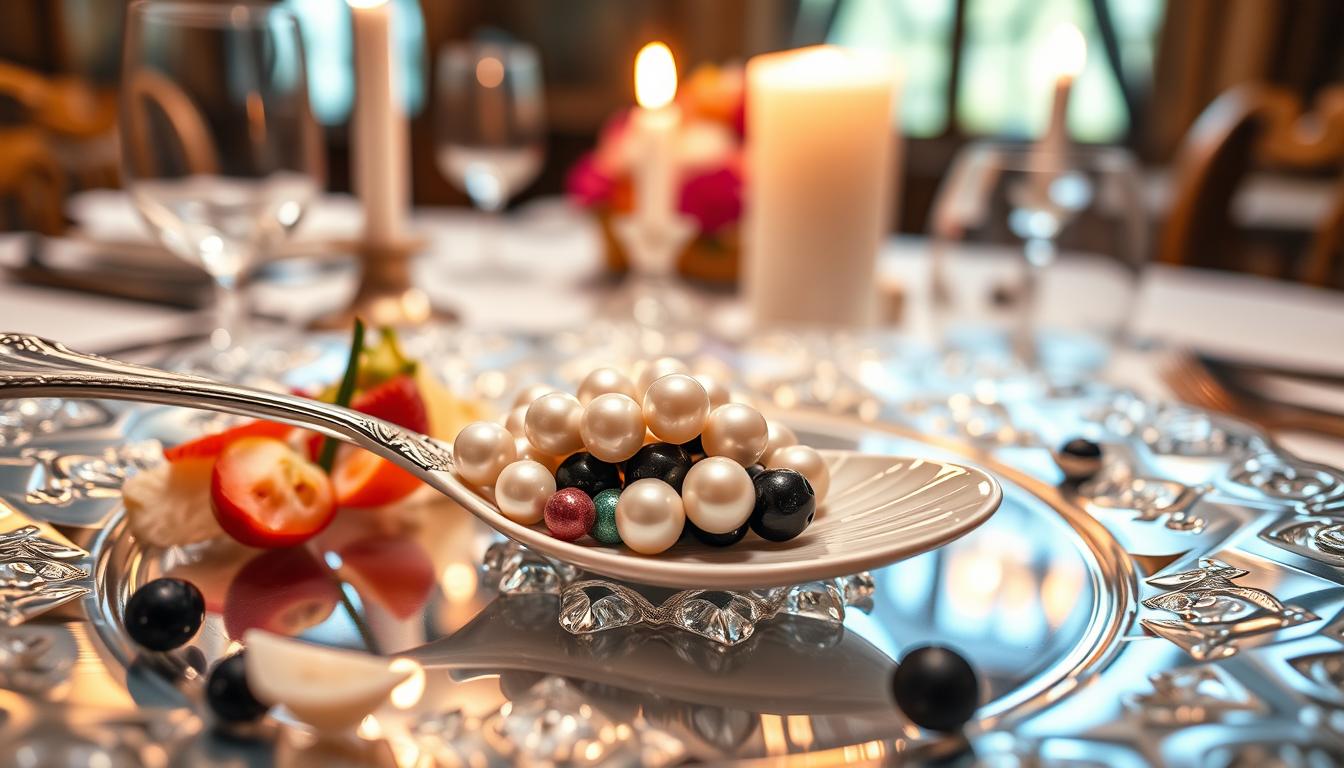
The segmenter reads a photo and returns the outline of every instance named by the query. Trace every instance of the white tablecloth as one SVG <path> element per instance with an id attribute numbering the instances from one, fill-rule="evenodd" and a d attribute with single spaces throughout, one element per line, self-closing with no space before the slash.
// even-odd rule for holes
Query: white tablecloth
<path id="1" fill-rule="evenodd" d="M 503 228 L 473 213 L 459 210 L 426 210 L 417 213 L 413 228 L 430 242 L 416 269 L 417 279 L 436 302 L 454 307 L 468 327 L 536 332 L 579 325 L 593 316 L 606 294 L 601 277 L 600 239 L 592 223 L 555 202 L 532 207 Z M 1344 371 L 1344 296 L 1336 292 L 1247 276 L 1153 265 L 1142 273 L 1133 329 L 1143 337 L 1279 364 Z M 209 321 L 199 313 L 0 282 L 0 329 L 36 333 L 91 351 L 181 335 Z M 883 253 L 883 272 L 907 286 L 900 330 L 919 337 L 929 334 L 927 242 L 920 238 L 894 238 Z M 261 309 L 302 322 L 344 302 L 353 288 L 353 272 L 339 269 L 297 286 L 261 286 L 255 300 Z M 1309 458 L 1344 466 L 1344 445 L 1310 435 L 1279 435 L 1286 446 Z M 1121 359 L 1111 368 L 1117 377 L 1149 394 L 1166 394 L 1149 361 Z M 15 261 L 23 248 L 19 235 L 0 235 L 0 261 Z"/>

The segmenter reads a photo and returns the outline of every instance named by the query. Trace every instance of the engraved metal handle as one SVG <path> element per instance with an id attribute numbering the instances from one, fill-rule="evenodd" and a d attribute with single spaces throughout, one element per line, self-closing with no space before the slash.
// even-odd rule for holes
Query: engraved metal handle
<path id="1" fill-rule="evenodd" d="M 0 333 L 0 399 L 23 397 L 65 397 L 140 401 L 213 410 L 300 426 L 365 448 L 405 468 L 474 511 L 481 500 L 449 472 L 453 464 L 449 448 L 426 436 L 351 410 L 307 398 L 218 382 L 201 377 L 175 373 L 72 351 L 60 343 L 27 334 Z"/>

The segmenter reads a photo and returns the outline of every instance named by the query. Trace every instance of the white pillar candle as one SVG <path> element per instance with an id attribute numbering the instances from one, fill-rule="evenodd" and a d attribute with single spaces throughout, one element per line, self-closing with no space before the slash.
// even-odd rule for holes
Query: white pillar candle
<path id="1" fill-rule="evenodd" d="M 408 128 L 401 106 L 393 62 L 392 35 L 392 8 L 389 0 L 348 0 L 352 15 L 356 85 L 356 100 L 352 123 L 352 171 L 354 186 L 365 212 L 364 242 L 376 245 L 394 245 L 399 242 L 408 205 L 409 189 Z"/>
<path id="2" fill-rule="evenodd" d="M 891 58 L 827 45 L 755 56 L 747 64 L 747 226 L 745 242 L 745 292 L 757 327 L 773 324 L 867 325 L 874 321 L 876 304 L 875 259 L 888 229 L 894 197 L 895 150 L 898 139 L 893 122 L 896 76 Z"/>
<path id="3" fill-rule="evenodd" d="M 681 119 L 680 110 L 673 102 L 677 87 L 677 75 L 673 56 L 665 44 L 656 42 L 644 46 L 636 57 L 635 68 L 636 95 L 638 104 L 631 117 L 637 150 L 633 159 L 636 202 L 636 218 L 645 225 L 654 226 L 664 225 L 675 216 L 677 187 L 676 138 Z"/>

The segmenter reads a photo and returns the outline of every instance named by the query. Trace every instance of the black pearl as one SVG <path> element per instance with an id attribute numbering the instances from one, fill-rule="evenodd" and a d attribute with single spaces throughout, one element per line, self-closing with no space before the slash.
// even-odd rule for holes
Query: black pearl
<path id="1" fill-rule="evenodd" d="M 155 651 L 167 651 L 181 646 L 195 635 L 203 623 L 205 612 L 205 602 L 202 594 L 196 586 L 182 579 L 170 578 L 158 578 L 143 585 L 132 594 L 125 607 L 124 620 L 127 632 L 133 640 L 143 647 Z"/>
<path id="2" fill-rule="evenodd" d="M 750 478 L 754 480 L 757 476 L 766 471 L 765 465 L 759 464 L 753 464 L 747 467 L 746 470 Z"/>
<path id="3" fill-rule="evenodd" d="M 909 720 L 924 728 L 942 732 L 957 731 L 970 720 L 978 706 L 980 692 L 978 679 L 973 668 L 962 656 L 947 648 L 936 646 L 923 646 L 908 652 L 897 667 L 891 678 L 892 693 L 896 703 Z"/>
<path id="4" fill-rule="evenodd" d="M 779 542 L 790 540 L 803 532 L 814 519 L 816 507 L 815 494 L 811 486 L 801 473 L 790 469 L 771 469 L 758 474 L 753 480 L 756 500 L 749 522 L 751 529 L 764 539 Z"/>
<path id="5" fill-rule="evenodd" d="M 697 436 L 689 441 L 680 445 L 691 457 L 694 462 L 707 456 L 702 441 L 702 436 Z"/>
<path id="6" fill-rule="evenodd" d="M 1102 466 L 1102 451 L 1101 446 L 1092 441 L 1081 438 L 1074 438 L 1054 452 L 1054 459 L 1068 480 L 1073 481 L 1084 480 L 1096 474 Z"/>
<path id="7" fill-rule="evenodd" d="M 643 447 L 624 464 L 626 487 L 638 480 L 651 478 L 661 480 L 669 485 L 680 495 L 683 482 L 693 463 L 689 454 L 682 446 L 668 443 L 653 443 Z"/>
<path id="8" fill-rule="evenodd" d="M 592 498 L 604 490 L 622 488 L 619 467 L 615 464 L 601 461 L 588 452 L 580 452 L 569 456 L 560 464 L 555 473 L 557 491 L 567 488 L 577 488 Z"/>
<path id="9" fill-rule="evenodd" d="M 246 677 L 244 651 L 224 659 L 217 664 L 209 676 L 206 688 L 206 699 L 210 708 L 220 720 L 232 723 L 252 722 L 266 713 L 268 707 L 257 700 L 248 685 Z"/>
<path id="10" fill-rule="evenodd" d="M 707 545 L 718 547 L 732 546 L 745 537 L 749 527 L 749 523 L 744 522 L 741 526 L 727 533 L 714 533 L 706 532 L 687 520 L 686 523 L 687 529 L 694 538 Z"/>

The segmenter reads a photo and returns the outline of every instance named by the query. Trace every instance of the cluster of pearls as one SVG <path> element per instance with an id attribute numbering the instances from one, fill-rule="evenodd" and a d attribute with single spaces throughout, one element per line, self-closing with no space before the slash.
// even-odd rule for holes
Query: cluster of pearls
<path id="1" fill-rule="evenodd" d="M 607 544 L 623 543 L 636 552 L 652 555 L 673 546 L 688 529 L 703 541 L 723 546 L 741 539 L 749 525 L 756 529 L 764 507 L 775 520 L 801 504 L 796 497 L 782 507 L 778 495 L 762 500 L 774 488 L 806 489 L 806 520 L 792 520 L 785 535 L 767 521 L 757 532 L 772 541 L 794 536 L 804 528 L 829 489 L 829 471 L 820 454 L 801 444 L 787 426 L 769 421 L 750 405 L 731 401 L 730 392 L 719 377 L 692 374 L 685 364 L 670 357 L 637 364 L 631 376 L 609 366 L 591 371 L 578 386 L 577 397 L 540 384 L 522 390 L 502 423 L 476 422 L 462 429 L 454 443 L 455 470 L 464 481 L 493 493 L 497 507 L 510 521 L 527 526 L 544 522 L 555 536 L 572 541 L 587 533 Z M 763 484 L 755 481 L 776 469 L 788 475 Z M 704 454 L 697 463 L 687 449 Z"/>

